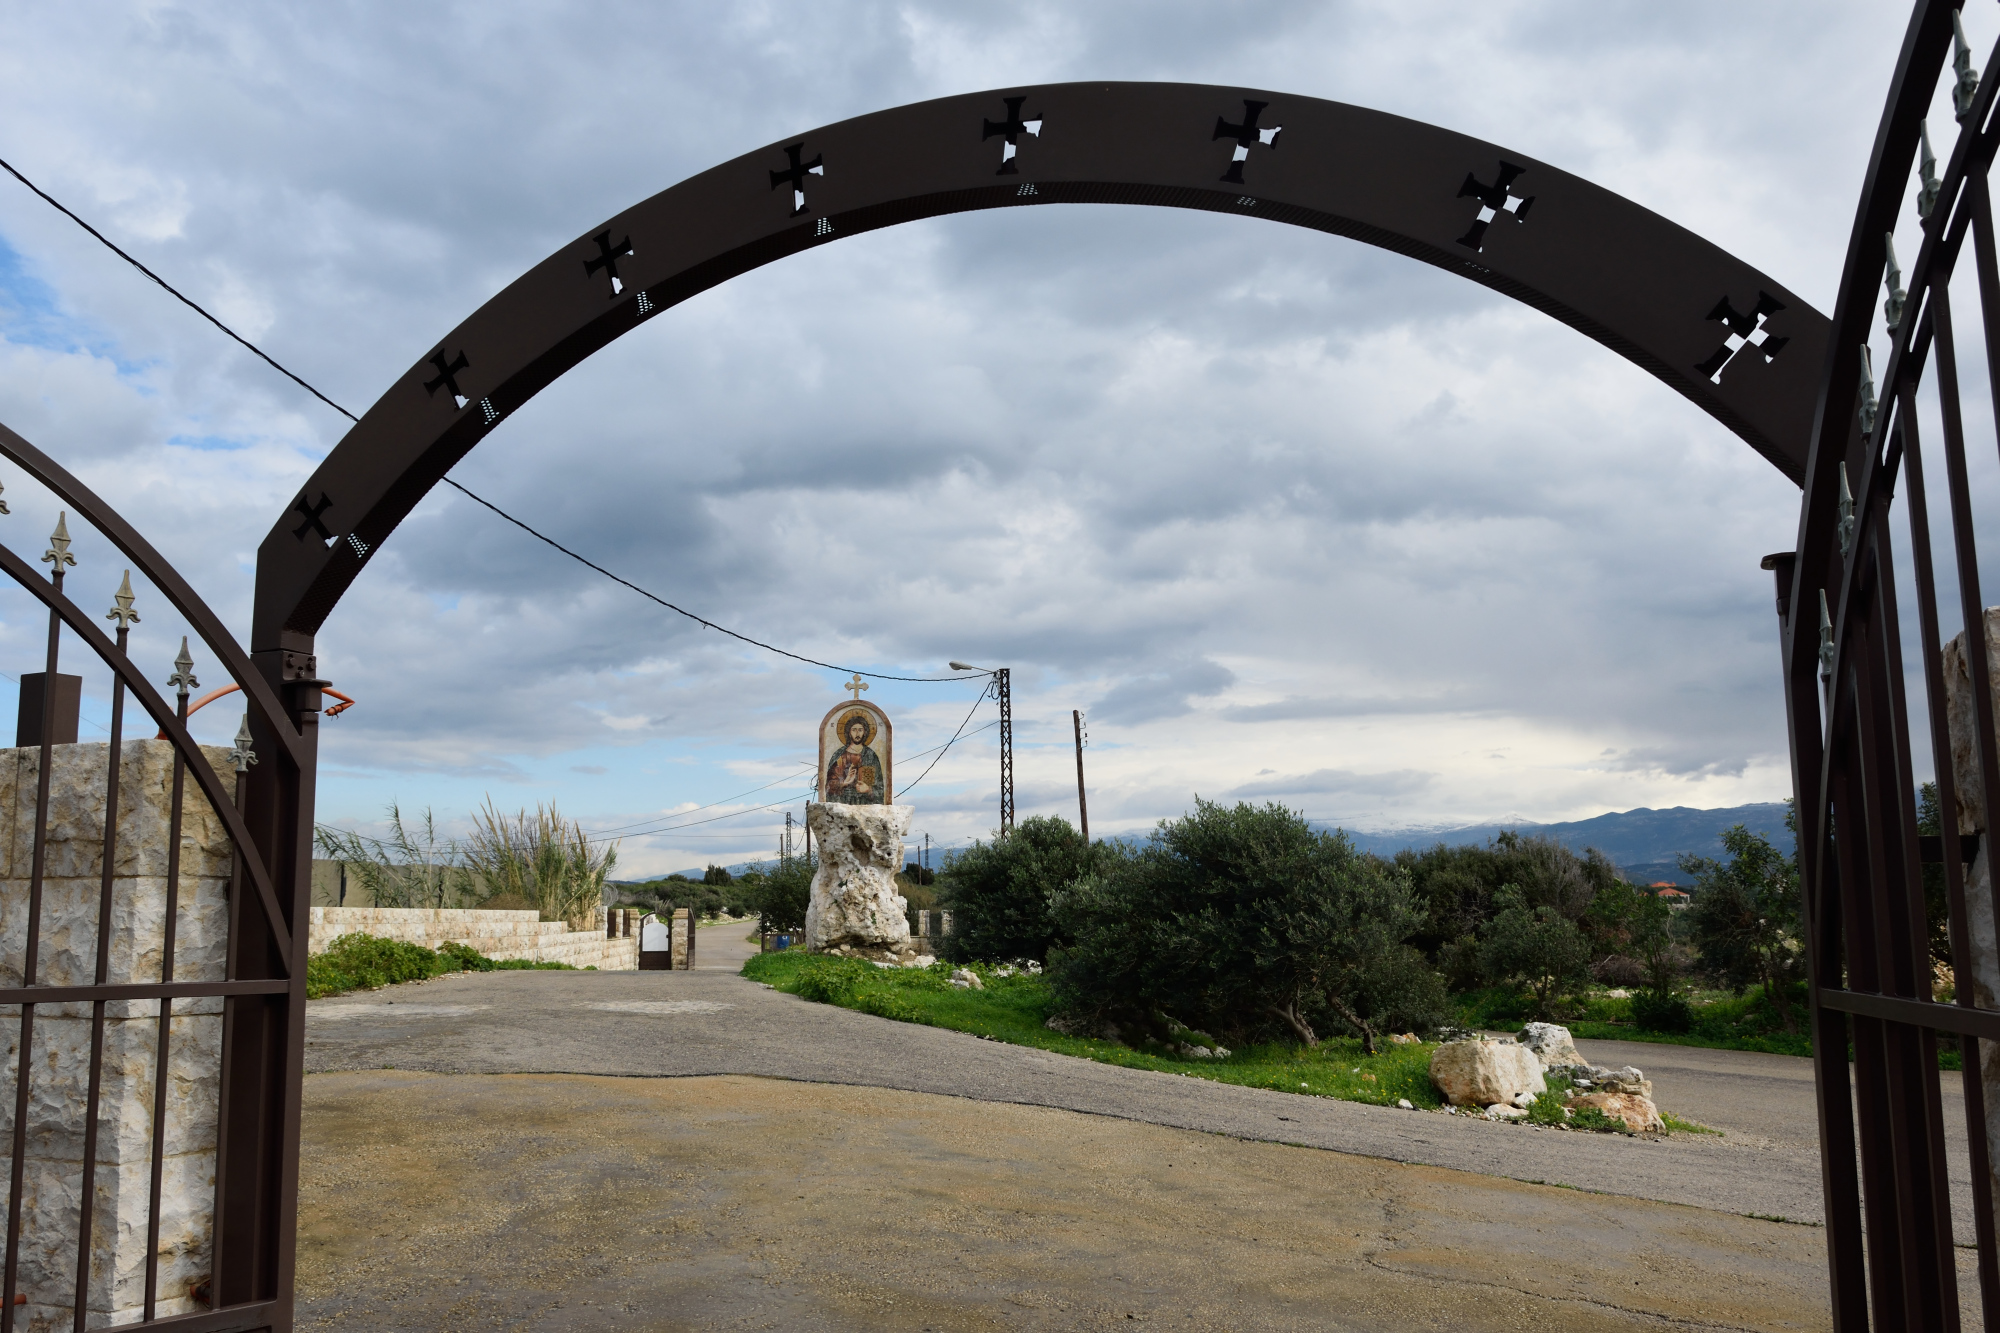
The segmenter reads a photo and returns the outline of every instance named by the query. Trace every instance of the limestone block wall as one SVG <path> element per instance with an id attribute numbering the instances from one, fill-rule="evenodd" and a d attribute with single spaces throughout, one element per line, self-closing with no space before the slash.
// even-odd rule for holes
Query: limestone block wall
<path id="1" fill-rule="evenodd" d="M 26 1299 L 15 1326 L 35 1332 L 72 1326 L 90 1052 L 91 1005 L 36 1005 L 30 1058 L 19 1282 Z M 106 1004 L 89 1278 L 90 1324 L 135 1320 L 143 1310 L 154 1093 L 160 1034 L 158 1001 L 125 1001 Z M 221 1020 L 219 999 L 175 1002 L 170 1026 L 159 1262 L 160 1316 L 196 1312 L 188 1292 L 209 1274 Z M 36 981 L 50 984 L 88 984 L 94 981 L 109 745 L 55 745 Z M 136 740 L 122 745 L 108 979 L 115 983 L 160 981 L 165 928 L 172 749 L 166 741 Z M 184 797 L 174 976 L 182 981 L 223 979 L 226 954 L 226 892 L 234 855 L 224 826 L 191 780 Z M 23 983 L 39 749 L 0 749 L 0 986 Z M 11 1145 L 20 1068 L 21 1009 L 0 1005 L 0 1146 Z M 227 748 L 205 747 L 210 764 L 227 776 Z M 7 1174 L 0 1170 L 0 1211 L 9 1206 Z"/>
<path id="2" fill-rule="evenodd" d="M 352 907 L 312 907 L 309 911 L 309 952 L 320 953 L 341 935 L 360 933 L 436 948 L 447 942 L 458 942 L 493 958 L 562 963 L 605 970 L 636 970 L 639 963 L 637 936 L 608 937 L 604 924 L 593 930 L 570 931 L 563 922 L 543 922 L 534 910 L 437 909 Z"/>

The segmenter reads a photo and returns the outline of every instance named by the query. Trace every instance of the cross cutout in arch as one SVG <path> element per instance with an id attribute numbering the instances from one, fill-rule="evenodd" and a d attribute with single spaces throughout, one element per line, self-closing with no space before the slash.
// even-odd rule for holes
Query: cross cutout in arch
<path id="1" fill-rule="evenodd" d="M 611 232 L 607 229 L 592 238 L 599 249 L 599 254 L 593 258 L 587 258 L 583 262 L 587 277 L 594 275 L 599 269 L 606 271 L 610 286 L 610 297 L 615 299 L 623 290 L 623 281 L 617 271 L 617 258 L 634 255 L 629 235 L 614 247 L 609 240 Z"/>
<path id="2" fill-rule="evenodd" d="M 1220 180 L 1240 184 L 1244 183 L 1243 171 L 1251 146 L 1259 144 L 1274 149 L 1283 125 L 1260 128 L 1257 122 L 1269 103 L 1244 98 L 1243 122 L 1233 125 L 1222 116 L 1218 117 L 1211 141 L 1229 139 L 1235 142 L 1230 164 Z"/>
<path id="3" fill-rule="evenodd" d="M 1760 290 L 1758 300 L 1749 314 L 1736 311 L 1726 294 L 1706 316 L 1707 321 L 1722 322 L 1729 331 L 1722 346 L 1695 367 L 1713 384 L 1720 384 L 1723 371 L 1745 347 L 1753 348 L 1769 365 L 1789 342 L 1789 337 L 1772 337 L 1768 327 L 1769 317 L 1787 308 L 1768 293 Z"/>
<path id="4" fill-rule="evenodd" d="M 793 206 L 790 216 L 796 217 L 806 212 L 806 197 L 803 185 L 806 175 L 825 176 L 823 154 L 818 154 L 809 162 L 801 162 L 803 141 L 784 148 L 789 162 L 788 169 L 769 171 L 771 187 L 774 191 L 781 184 L 788 183 L 792 188 Z"/>
<path id="5" fill-rule="evenodd" d="M 437 377 L 425 383 L 427 395 L 433 396 L 439 387 L 446 387 L 458 408 L 462 409 L 469 399 L 460 391 L 455 375 L 469 367 L 469 362 L 462 349 L 448 364 L 444 353 L 441 348 L 428 360 L 439 372 Z"/>
<path id="6" fill-rule="evenodd" d="M 1025 133 L 1038 137 L 1043 123 L 1039 116 L 1023 119 L 1020 109 L 1026 100 L 1025 95 L 1005 97 L 1006 120 L 999 122 L 983 118 L 982 142 L 997 135 L 1004 136 L 1001 164 L 995 175 L 1019 174 L 1015 160 L 1018 149 L 1018 134 Z"/>
<path id="7" fill-rule="evenodd" d="M 1482 250 L 1488 226 L 1504 212 L 1518 222 L 1524 221 L 1535 196 L 1522 197 L 1511 192 L 1511 184 L 1527 171 L 1525 167 L 1501 160 L 1494 184 L 1490 186 L 1481 183 L 1472 172 L 1468 172 L 1457 194 L 1458 198 L 1472 197 L 1478 200 L 1480 208 L 1467 232 L 1456 242 L 1478 252 Z"/>
<path id="8" fill-rule="evenodd" d="M 307 493 L 302 492 L 292 508 L 294 512 L 302 514 L 305 520 L 294 531 L 295 539 L 303 541 L 309 529 L 315 531 L 322 544 L 330 544 L 334 539 L 334 534 L 325 526 L 321 516 L 333 504 L 330 498 L 324 491 L 316 504 L 308 505 Z"/>

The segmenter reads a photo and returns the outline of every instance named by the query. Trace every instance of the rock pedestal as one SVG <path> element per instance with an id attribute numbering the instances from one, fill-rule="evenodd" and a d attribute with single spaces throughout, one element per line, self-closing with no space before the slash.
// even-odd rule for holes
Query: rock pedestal
<path id="1" fill-rule="evenodd" d="M 882 961 L 907 962 L 918 953 L 907 921 L 907 903 L 898 890 L 894 876 L 903 866 L 903 840 L 913 816 L 912 807 L 821 803 L 808 806 L 807 818 L 817 846 L 818 864 L 811 886 L 805 931 L 806 946 L 812 951 L 841 953 Z"/>
<path id="2" fill-rule="evenodd" d="M 107 1001 L 95 1173 L 87 1319 L 92 1327 L 138 1318 L 143 1308 L 152 1142 L 156 1132 L 164 1138 L 158 1283 L 161 1317 L 205 1310 L 187 1298 L 190 1288 L 209 1276 L 222 1001 L 178 1000 L 171 1017 L 165 1126 L 152 1123 L 159 1031 L 158 1001 Z M 90 1004 L 43 1004 L 35 1010 L 26 1131 L 19 1282 L 26 1299 L 16 1327 L 38 1332 L 72 1323 L 91 1045 Z M 48 984 L 89 984 L 95 978 L 108 744 L 54 745 L 36 980 Z M 109 952 L 111 983 L 159 981 L 165 922 L 172 755 L 168 741 L 136 740 L 123 744 Z M 222 979 L 226 953 L 226 890 L 233 857 L 226 830 L 191 779 L 184 799 L 175 952 L 176 981 Z M 0 986 L 22 985 L 40 751 L 0 749 Z M 11 1143 L 20 1061 L 20 1006 L 0 1006 L 0 1146 Z M 205 746 L 211 765 L 228 773 L 227 750 Z M 0 1210 L 8 1206 L 6 1177 L 0 1173 Z"/>

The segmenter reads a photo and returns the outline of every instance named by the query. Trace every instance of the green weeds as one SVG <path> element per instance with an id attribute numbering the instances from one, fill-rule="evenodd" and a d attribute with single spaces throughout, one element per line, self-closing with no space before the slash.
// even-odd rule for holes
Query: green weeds
<path id="1" fill-rule="evenodd" d="M 1357 1039 L 1330 1039 L 1314 1051 L 1281 1044 L 1239 1047 L 1226 1059 L 1185 1058 L 1162 1049 L 1140 1051 L 1117 1042 L 1060 1034 L 1044 1026 L 1054 1011 L 1053 995 L 1043 977 L 1028 975 L 1003 976 L 985 964 L 969 965 L 984 981 L 985 990 L 952 988 L 948 980 L 953 966 L 941 963 L 927 969 L 881 969 L 862 961 L 787 951 L 753 956 L 742 974 L 804 998 L 906 1022 L 918 1023 L 1112 1064 L 1241 1085 L 1383 1105 L 1407 1099 L 1417 1108 L 1434 1109 L 1443 1104 L 1428 1073 L 1432 1043 L 1386 1047 L 1376 1056 L 1363 1056 Z"/>

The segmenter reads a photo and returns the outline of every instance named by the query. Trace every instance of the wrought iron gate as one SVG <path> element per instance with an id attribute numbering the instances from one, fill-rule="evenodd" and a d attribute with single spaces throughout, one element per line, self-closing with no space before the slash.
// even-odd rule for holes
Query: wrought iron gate
<path id="1" fill-rule="evenodd" d="M 1993 514 L 1988 455 L 1969 454 L 1961 383 L 1960 326 L 1953 318 L 1954 277 L 1969 242 L 1975 344 L 2000 411 L 2000 279 L 1989 179 L 2000 131 L 1993 118 L 2000 48 L 1977 69 L 1953 2 L 1920 0 L 1910 21 L 1872 154 L 1843 274 L 1810 449 L 1797 550 L 1765 562 L 1776 570 L 1800 837 L 1831 1283 L 1837 1328 L 1957 1329 L 1961 1313 L 1937 1046 L 1955 1040 L 1961 1055 L 1980 1299 L 1986 1328 L 2000 1328 L 2000 1292 L 1981 1067 L 2000 1043 L 2000 1012 L 1975 1006 L 1982 964 L 1977 917 L 1992 923 L 1993 886 L 1983 845 L 2000 826 L 2000 760 L 1976 539 L 1979 513 Z M 1956 1003 L 1938 1003 L 1923 876 L 1934 863 L 1944 885 Z M 1941 831 L 1922 835 L 1918 773 L 1935 771 Z M 1937 108 L 1958 125 L 1940 174 L 1926 118 Z M 1906 286 L 1892 239 L 1899 226 L 1918 239 Z M 1915 634 L 1899 620 L 1899 592 L 1915 597 Z M 1921 680 L 1921 702 L 1912 714 L 1907 679 Z M 1904 500 L 1898 524 L 1892 505 L 1900 481 Z M 1953 690 L 1954 663 L 1969 677 Z M 1947 641 L 1967 629 L 1962 651 Z"/>
<path id="2" fill-rule="evenodd" d="M 167 562 L 95 494 L 18 435 L 0 426 L 0 455 L 51 490 L 66 507 L 38 563 L 0 539 L 0 569 L 48 609 L 37 750 L 20 750 L 5 786 L 5 934 L 0 946 L 0 1016 L 15 1046 L 0 1086 L 8 1166 L 0 1330 L 137 1325 L 192 1331 L 290 1328 L 309 863 L 296 863 L 301 807 L 280 802 L 311 784 L 316 692 L 293 685 L 286 701 Z M 82 644 L 109 677 L 107 744 L 57 746 L 64 641 Z M 223 776 L 184 724 L 197 672 L 219 668 L 241 686 L 248 712 Z M 132 571 L 165 597 L 200 642 L 169 663 L 170 642 L 133 657 L 130 628 L 148 611 L 131 592 Z M 76 570 L 68 524 L 88 523 L 131 561 L 115 596 L 110 569 Z M 81 577 L 112 602 L 109 613 L 85 609 L 71 595 Z M 149 719 L 134 736 L 125 708 L 128 695 Z"/>

